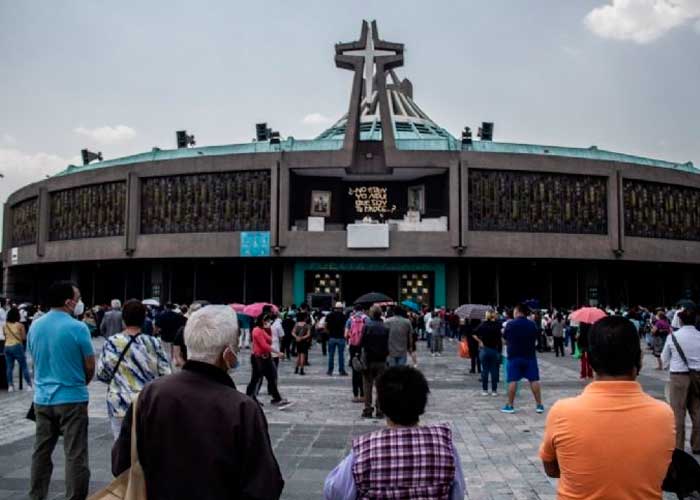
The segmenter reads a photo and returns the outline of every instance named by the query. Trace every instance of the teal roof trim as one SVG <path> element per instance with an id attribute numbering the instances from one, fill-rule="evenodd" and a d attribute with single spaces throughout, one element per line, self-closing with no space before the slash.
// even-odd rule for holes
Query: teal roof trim
<path id="1" fill-rule="evenodd" d="M 654 167 L 664 168 L 692 173 L 700 175 L 700 169 L 694 166 L 692 162 L 682 163 L 677 163 L 614 152 L 599 149 L 594 146 L 587 148 L 580 148 L 552 146 L 495 142 L 489 141 L 475 141 L 470 145 L 462 147 L 461 142 L 451 138 L 442 140 L 397 140 L 397 148 L 401 150 L 442 151 L 449 151 L 460 150 L 489 153 L 545 155 L 587 159 L 593 160 L 622 162 Z"/>
<path id="2" fill-rule="evenodd" d="M 94 163 L 84 166 L 69 165 L 65 170 L 55 175 L 59 176 L 98 169 L 146 162 L 161 161 L 204 156 L 218 156 L 236 154 L 287 152 L 320 151 L 333 151 L 342 149 L 343 139 L 309 140 L 296 140 L 289 137 L 278 144 L 271 144 L 267 141 L 263 142 L 254 142 L 242 144 L 163 150 L 155 148 L 153 151 Z"/>
<path id="3" fill-rule="evenodd" d="M 683 164 L 602 150 L 594 146 L 587 148 L 579 148 L 481 141 L 475 141 L 470 145 L 463 147 L 460 141 L 445 132 L 446 136 L 431 138 L 397 138 L 396 142 L 398 150 L 417 151 L 468 151 L 493 153 L 546 155 L 595 160 L 622 162 L 700 174 L 700 169 L 695 167 L 691 161 Z M 56 174 L 58 176 L 104 168 L 148 162 L 162 161 L 203 156 L 218 156 L 236 154 L 319 151 L 336 151 L 342 149 L 343 138 L 303 140 L 288 138 L 276 146 L 266 141 L 240 144 L 168 150 L 154 149 L 153 151 L 94 163 L 84 166 L 69 165 L 65 170 Z M 381 140 L 381 129 L 374 124 L 369 132 L 361 132 L 361 140 Z"/>

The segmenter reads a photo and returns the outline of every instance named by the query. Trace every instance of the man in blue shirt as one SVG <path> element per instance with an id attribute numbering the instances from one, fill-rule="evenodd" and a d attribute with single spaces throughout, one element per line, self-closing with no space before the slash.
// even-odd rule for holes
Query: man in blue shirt
<path id="1" fill-rule="evenodd" d="M 507 346 L 508 363 L 507 367 L 508 391 L 508 403 L 500 410 L 504 413 L 515 413 L 514 404 L 517 382 L 524 377 L 529 381 L 537 405 L 536 413 L 544 413 L 541 396 L 541 389 L 539 381 L 539 373 L 536 355 L 536 346 L 539 333 L 535 323 L 527 318 L 528 308 L 525 304 L 518 304 L 514 310 L 514 319 L 507 323 L 504 330 L 504 336 Z"/>
<path id="2" fill-rule="evenodd" d="M 90 473 L 88 465 L 88 414 L 87 409 L 89 398 L 87 385 L 93 377 L 95 369 L 95 358 L 88 327 L 72 317 L 81 315 L 85 307 L 80 298 L 80 291 L 73 282 L 62 281 L 52 284 L 48 291 L 49 312 L 32 324 L 28 334 L 28 348 L 34 360 L 35 389 L 34 404 L 36 419 L 36 434 L 31 469 L 30 498 L 39 500 L 47 497 L 53 466 L 51 456 L 60 434 L 64 436 L 66 499 L 85 499 L 88 492 Z"/>

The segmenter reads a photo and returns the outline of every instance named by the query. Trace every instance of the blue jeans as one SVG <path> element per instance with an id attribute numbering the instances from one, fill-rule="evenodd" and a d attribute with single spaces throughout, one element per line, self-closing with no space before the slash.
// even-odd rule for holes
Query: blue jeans
<path id="1" fill-rule="evenodd" d="M 21 344 L 16 344 L 5 348 L 6 366 L 6 370 L 8 386 L 14 386 L 13 381 L 14 361 L 17 360 L 20 368 L 20 377 L 23 376 L 27 384 L 31 387 L 32 383 L 27 364 L 24 348 Z"/>
<path id="2" fill-rule="evenodd" d="M 482 368 L 481 377 L 483 391 L 487 391 L 488 387 L 489 375 L 491 379 L 491 388 L 493 392 L 497 391 L 499 379 L 499 367 L 501 354 L 496 350 L 488 347 L 484 347 L 479 350 L 479 357 L 481 361 Z"/>
<path id="3" fill-rule="evenodd" d="M 406 365 L 407 361 L 407 355 L 402 355 L 404 356 L 389 356 L 388 361 L 388 363 L 389 367 L 402 366 Z"/>
<path id="4" fill-rule="evenodd" d="M 345 339 L 339 338 L 330 338 L 328 344 L 328 373 L 332 375 L 334 368 L 334 362 L 336 347 L 338 351 L 339 373 L 346 373 L 344 362 Z"/>
<path id="5" fill-rule="evenodd" d="M 24 346 L 21 344 L 16 344 L 5 348 L 5 363 L 7 363 L 7 385 L 14 385 L 12 382 L 12 373 L 15 368 L 15 359 L 19 364 L 19 375 L 20 377 L 24 376 L 24 379 L 27 385 L 32 385 L 32 378 L 29 374 L 29 369 L 27 366 L 27 358 L 24 354 Z"/>

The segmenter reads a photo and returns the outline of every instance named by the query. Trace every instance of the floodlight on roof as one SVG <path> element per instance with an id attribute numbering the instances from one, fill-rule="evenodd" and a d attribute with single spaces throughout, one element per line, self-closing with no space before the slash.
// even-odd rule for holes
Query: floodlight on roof
<path id="1" fill-rule="evenodd" d="M 176 131 L 176 140 L 178 149 L 185 148 L 196 145 L 195 137 L 194 134 L 188 135 L 186 130 L 182 130 L 180 131 Z"/>
<path id="2" fill-rule="evenodd" d="M 472 144 L 472 133 L 470 127 L 465 127 L 462 133 L 461 140 L 461 141 L 463 145 L 468 145 Z"/>
<path id="3" fill-rule="evenodd" d="M 270 139 L 272 133 L 272 129 L 268 128 L 267 123 L 257 123 L 255 127 L 256 127 L 256 141 L 261 142 L 266 141 Z"/>
<path id="4" fill-rule="evenodd" d="M 478 135 L 481 140 L 488 141 L 493 141 L 493 136 L 494 122 L 482 122 L 482 126 L 478 129 Z"/>
<path id="5" fill-rule="evenodd" d="M 87 165 L 94 160 L 103 161 L 102 152 L 93 153 L 87 149 L 82 149 L 81 151 L 82 161 L 84 166 Z"/>

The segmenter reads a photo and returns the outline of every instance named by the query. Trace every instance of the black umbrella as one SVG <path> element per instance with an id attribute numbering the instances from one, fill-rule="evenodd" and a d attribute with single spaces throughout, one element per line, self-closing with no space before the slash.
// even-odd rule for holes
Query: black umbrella
<path id="1" fill-rule="evenodd" d="M 376 292 L 371 292 L 358 297 L 354 303 L 355 304 L 373 304 L 377 302 L 389 302 L 393 301 L 393 299 L 384 294 Z"/>
<path id="2" fill-rule="evenodd" d="M 691 308 L 695 309 L 697 307 L 695 303 L 692 300 L 688 299 L 682 299 L 677 302 L 677 306 L 687 309 Z"/>

